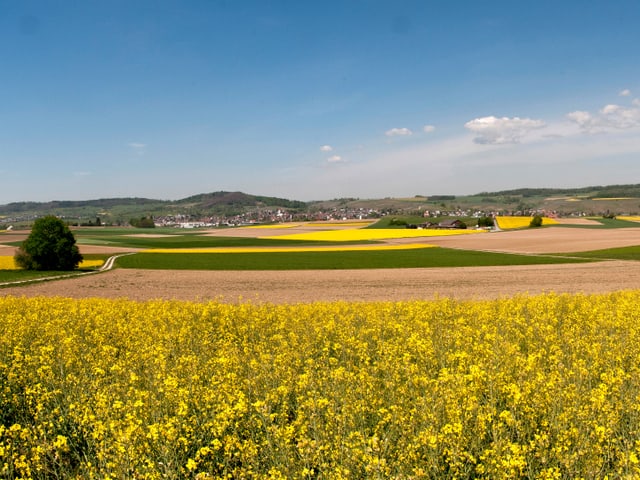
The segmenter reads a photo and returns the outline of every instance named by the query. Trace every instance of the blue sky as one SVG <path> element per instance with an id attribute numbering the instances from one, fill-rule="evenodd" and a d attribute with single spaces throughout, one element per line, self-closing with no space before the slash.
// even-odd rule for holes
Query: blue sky
<path id="1" fill-rule="evenodd" d="M 474 193 L 524 187 L 571 187 L 640 182 L 640 1 L 577 1 L 385 1 L 367 0 L 321 1 L 218 0 L 196 1 L 36 1 L 0 0 L 0 202 L 70 200 L 132 196 L 174 200 L 198 193 L 226 190 L 304 200 L 346 197 L 371 198 Z"/>

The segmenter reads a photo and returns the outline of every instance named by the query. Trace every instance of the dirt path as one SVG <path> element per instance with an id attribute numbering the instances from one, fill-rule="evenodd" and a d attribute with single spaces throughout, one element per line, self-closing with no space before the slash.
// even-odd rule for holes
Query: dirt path
<path id="1" fill-rule="evenodd" d="M 528 293 L 533 294 L 546 292 L 597 293 L 640 288 L 640 262 L 611 261 L 585 264 L 483 267 L 353 270 L 291 271 L 158 271 L 127 269 L 119 269 L 96 275 L 20 287 L 0 289 L 0 296 L 63 296 L 75 298 L 93 297 L 144 300 L 160 298 L 199 301 L 217 300 L 230 303 L 244 301 L 278 303 L 307 303 L 317 301 L 361 301 L 431 299 L 439 296 L 461 299 L 489 299 Z"/>

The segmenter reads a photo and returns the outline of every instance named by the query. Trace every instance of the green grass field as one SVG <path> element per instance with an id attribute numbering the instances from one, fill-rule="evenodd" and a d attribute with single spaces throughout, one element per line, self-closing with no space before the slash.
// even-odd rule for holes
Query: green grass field
<path id="1" fill-rule="evenodd" d="M 596 259 L 625 260 L 640 261 L 640 245 L 638 246 L 622 247 L 618 248 L 606 249 L 584 252 L 564 254 L 588 259 Z"/>
<path id="2" fill-rule="evenodd" d="M 231 253 L 141 253 L 119 258 L 116 263 L 118 267 L 127 268 L 154 269 L 208 270 L 279 270 L 403 268 L 486 266 L 576 263 L 591 261 L 589 258 L 579 259 L 544 256 L 521 255 L 439 248 L 384 251 L 290 252 Z"/>

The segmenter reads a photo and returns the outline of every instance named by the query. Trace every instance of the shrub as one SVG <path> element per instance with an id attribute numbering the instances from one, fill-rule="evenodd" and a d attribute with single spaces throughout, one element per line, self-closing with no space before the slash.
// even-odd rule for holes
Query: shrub
<path id="1" fill-rule="evenodd" d="M 388 226 L 405 226 L 407 225 L 407 221 L 402 219 L 392 218 L 389 222 Z"/>
<path id="2" fill-rule="evenodd" d="M 142 217 L 140 218 L 132 218 L 129 222 L 131 226 L 138 228 L 155 228 L 155 226 L 154 221 L 152 217 Z"/>
<path id="3" fill-rule="evenodd" d="M 39 219 L 34 222 L 31 233 L 18 250 L 14 257 L 16 264 L 22 268 L 29 270 L 49 270 L 66 271 L 75 269 L 83 259 L 76 244 L 75 237 L 66 224 L 56 217 L 51 215 Z"/>
<path id="4" fill-rule="evenodd" d="M 541 216 L 539 215 L 535 215 L 532 219 L 529 225 L 531 227 L 538 227 L 542 226 L 543 220 Z"/>
<path id="5" fill-rule="evenodd" d="M 485 216 L 478 218 L 478 227 L 493 227 L 494 225 L 494 221 L 492 217 Z"/>

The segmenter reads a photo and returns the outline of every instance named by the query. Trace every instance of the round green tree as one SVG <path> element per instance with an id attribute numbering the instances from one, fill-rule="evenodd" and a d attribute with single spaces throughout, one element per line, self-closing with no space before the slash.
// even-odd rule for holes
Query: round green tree
<path id="1" fill-rule="evenodd" d="M 56 217 L 51 215 L 39 219 L 34 222 L 31 233 L 18 250 L 14 258 L 18 266 L 30 270 L 47 270 L 66 271 L 75 269 L 82 260 L 82 256 L 79 252 L 74 235 L 63 221 Z"/>
<path id="2" fill-rule="evenodd" d="M 542 226 L 543 222 L 543 218 L 539 215 L 535 215 L 530 222 L 530 227 L 538 227 Z"/>

